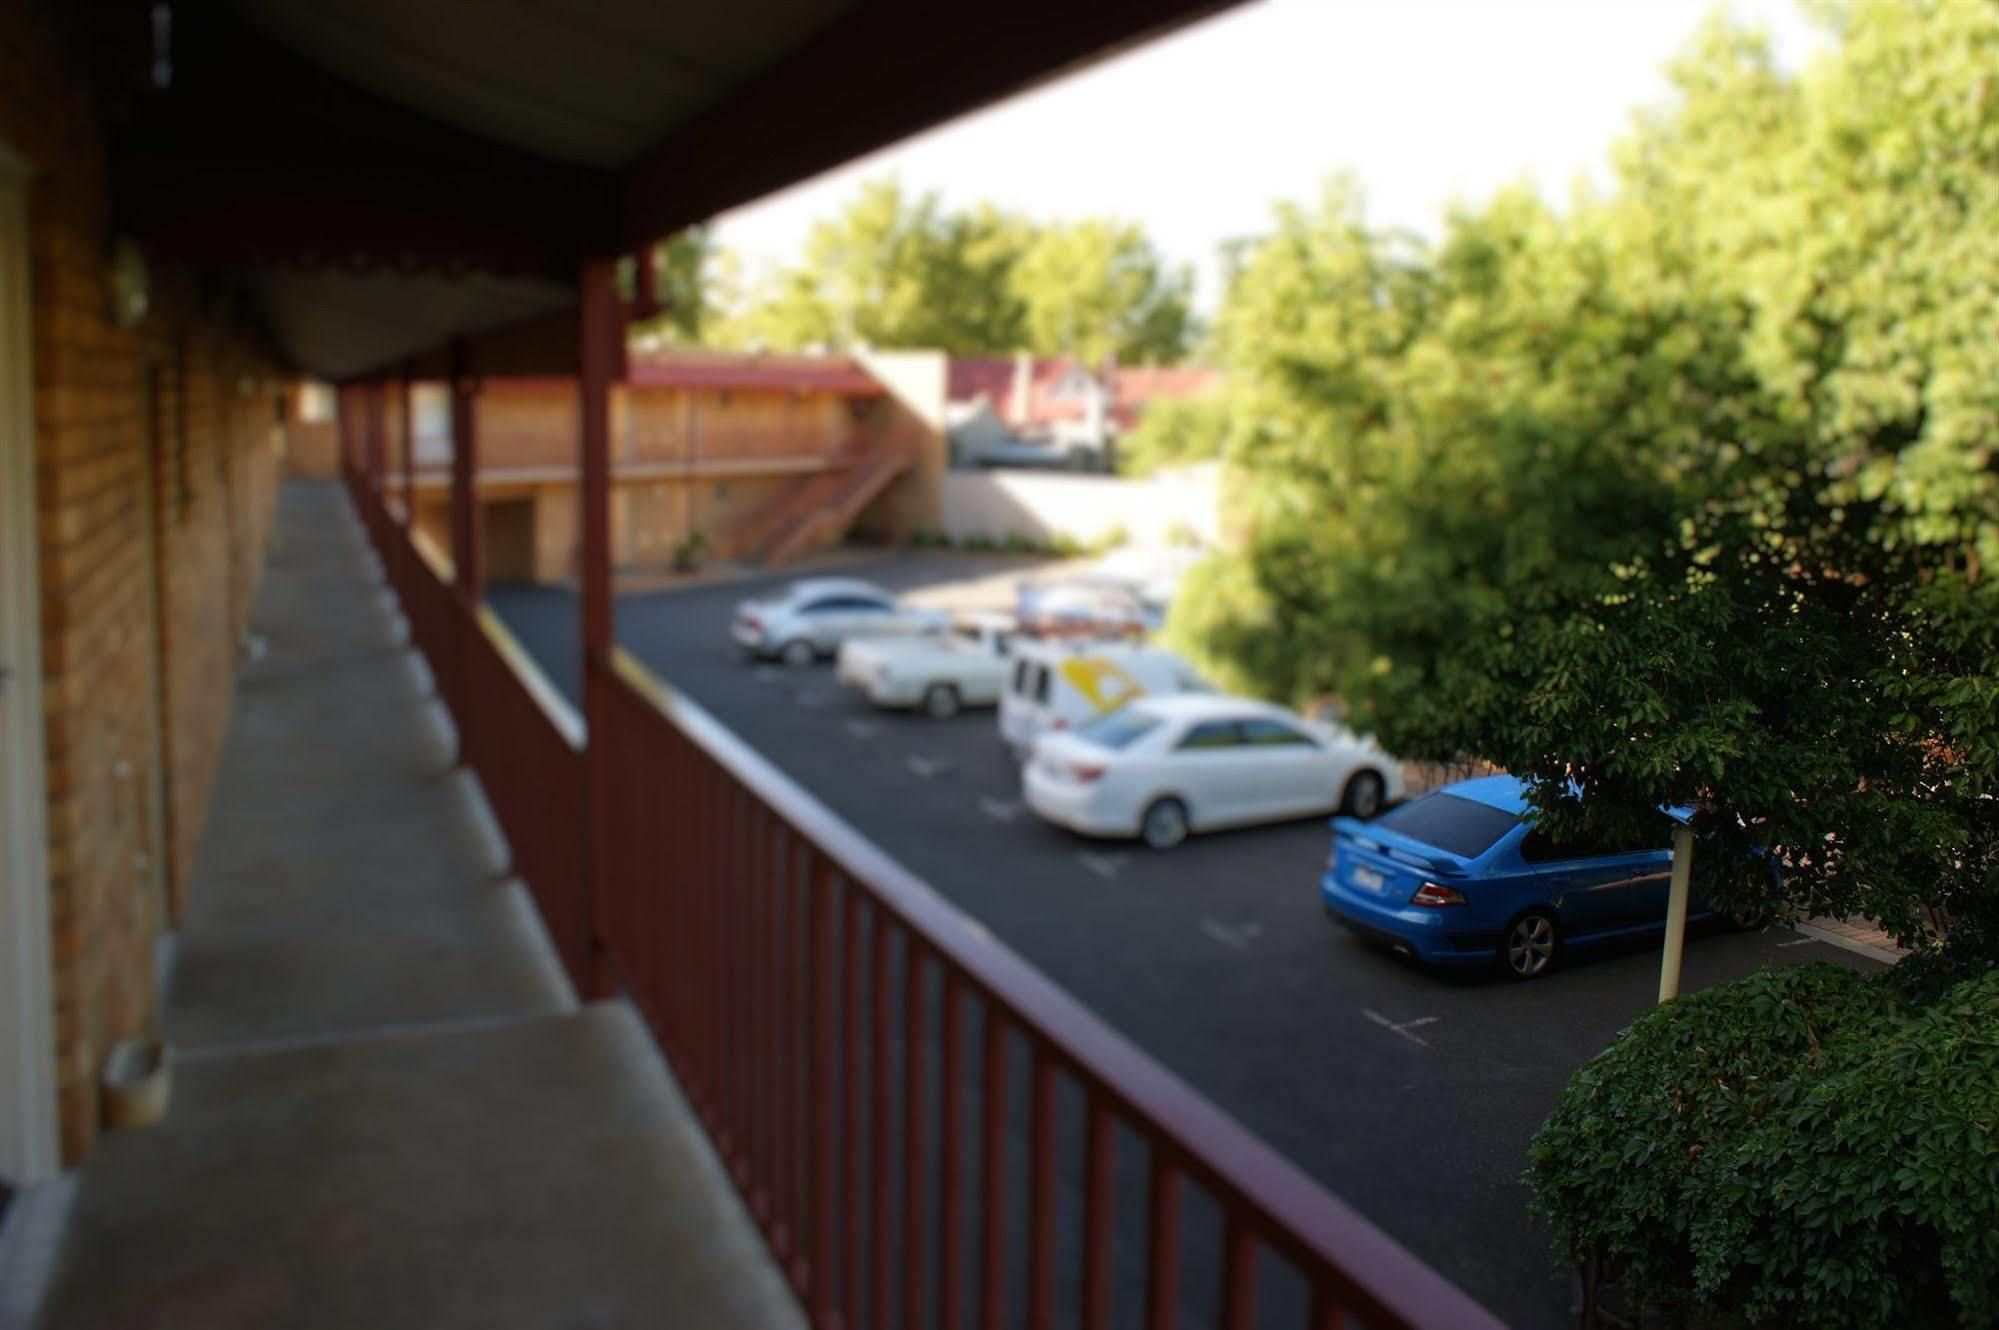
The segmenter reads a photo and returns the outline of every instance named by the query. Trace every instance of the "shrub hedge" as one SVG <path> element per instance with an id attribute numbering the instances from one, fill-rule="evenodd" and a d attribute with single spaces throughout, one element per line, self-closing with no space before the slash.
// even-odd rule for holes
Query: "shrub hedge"
<path id="1" fill-rule="evenodd" d="M 1531 1146 L 1528 1180 L 1570 1260 L 1601 1262 L 1633 1300 L 1714 1324 L 1838 1329 L 1999 1325 L 1999 973 L 1960 982 L 1919 1006 L 1889 977 L 1815 965 L 1772 969 L 1680 999 L 1643 1016 L 1573 1078 Z"/>

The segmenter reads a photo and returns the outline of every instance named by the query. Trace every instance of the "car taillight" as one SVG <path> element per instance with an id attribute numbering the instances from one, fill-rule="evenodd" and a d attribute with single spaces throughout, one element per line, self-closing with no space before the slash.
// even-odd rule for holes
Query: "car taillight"
<path id="1" fill-rule="evenodd" d="M 1070 774 L 1076 781 L 1084 783 L 1092 782 L 1102 777 L 1106 769 L 1103 765 L 1071 763 L 1068 768 Z"/>
<path id="2" fill-rule="evenodd" d="M 1440 907 L 1466 904 L 1465 897 L 1456 889 L 1425 880 L 1411 898 L 1411 904 L 1429 907 Z"/>
<path id="3" fill-rule="evenodd" d="M 742 623 L 747 627 L 753 630 L 760 630 L 763 626 L 759 616 L 747 614 L 742 616 Z"/>
<path id="4" fill-rule="evenodd" d="M 1048 728 L 1052 730 L 1066 730 L 1068 727 L 1068 723 L 1064 717 L 1056 716 L 1049 721 Z"/>

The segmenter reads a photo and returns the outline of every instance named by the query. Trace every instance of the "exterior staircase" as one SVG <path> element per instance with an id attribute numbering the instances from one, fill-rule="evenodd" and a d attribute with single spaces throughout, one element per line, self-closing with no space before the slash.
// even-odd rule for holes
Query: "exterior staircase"
<path id="1" fill-rule="evenodd" d="M 730 550 L 736 555 L 774 568 L 837 539 L 856 516 L 915 463 L 907 450 L 886 443 L 837 462 L 831 468 L 798 481 L 744 519 L 729 535 Z"/>

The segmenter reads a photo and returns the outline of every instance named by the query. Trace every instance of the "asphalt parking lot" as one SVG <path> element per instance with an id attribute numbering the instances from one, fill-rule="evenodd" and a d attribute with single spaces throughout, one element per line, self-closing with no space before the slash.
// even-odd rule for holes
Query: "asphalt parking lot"
<path id="1" fill-rule="evenodd" d="M 991 711 L 969 711 L 944 722 L 874 708 L 836 683 L 830 663 L 806 670 L 743 662 L 726 638 L 735 603 L 781 577 L 630 595 L 618 600 L 618 640 L 657 673 L 693 697 L 832 808 L 1158 1058 L 1514 1326 L 1561 1327 L 1569 1299 L 1545 1230 L 1526 1216 L 1524 1148 L 1569 1075 L 1655 997 L 1657 944 L 1583 958 L 1537 982 L 1415 970 L 1360 942 L 1322 916 L 1316 886 L 1330 840 L 1322 820 L 1203 836 L 1162 854 L 1134 844 L 1089 842 L 1040 823 L 1020 802 L 1017 769 L 1001 748 Z M 1868 961 L 1779 927 L 1760 933 L 1702 932 L 1689 946 L 1683 984 L 1690 990 L 1777 963 Z M 500 586 L 488 598 L 561 690 L 576 696 L 576 599 L 562 589 Z M 949 585 L 1026 567 L 1015 560 L 935 553 L 873 557 L 839 569 L 898 590 L 948 595 Z"/>

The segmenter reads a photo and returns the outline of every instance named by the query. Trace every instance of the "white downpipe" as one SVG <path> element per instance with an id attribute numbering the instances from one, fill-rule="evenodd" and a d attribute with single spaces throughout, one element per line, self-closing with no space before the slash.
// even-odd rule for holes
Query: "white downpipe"
<path id="1" fill-rule="evenodd" d="M 1676 822 L 1674 827 L 1671 878 L 1660 979 L 1658 1001 L 1662 1005 L 1678 996 L 1679 991 L 1687 920 L 1689 909 L 1691 865 L 1693 853 L 1693 833 L 1690 825 Z"/>

